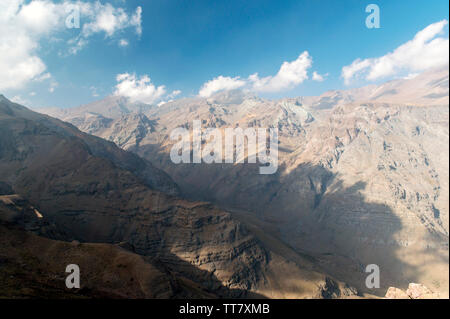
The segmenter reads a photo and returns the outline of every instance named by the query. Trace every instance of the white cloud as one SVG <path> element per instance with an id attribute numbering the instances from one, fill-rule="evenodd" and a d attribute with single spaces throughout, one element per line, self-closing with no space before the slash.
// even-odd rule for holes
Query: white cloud
<path id="1" fill-rule="evenodd" d="M 392 52 L 380 57 L 364 59 L 365 60 L 357 59 L 351 64 L 342 68 L 342 76 L 346 84 L 350 84 L 355 78 L 362 78 L 368 81 L 372 81 L 405 73 L 415 73 L 434 68 L 443 67 L 449 64 L 449 39 L 438 36 L 444 34 L 444 29 L 448 22 L 447 20 L 443 20 L 430 25 L 417 33 L 413 39 L 405 43 L 397 48 Z"/>
<path id="2" fill-rule="evenodd" d="M 120 39 L 119 42 L 119 46 L 121 47 L 125 47 L 129 45 L 129 42 L 125 39 Z"/>
<path id="3" fill-rule="evenodd" d="M 171 92 L 167 97 L 170 99 L 174 98 L 182 93 L 182 91 L 180 90 L 174 90 L 173 92 L 172 90 L 172 94 Z"/>
<path id="4" fill-rule="evenodd" d="M 33 20 L 27 20 L 28 13 L 24 15 L 21 15 L 20 7 L 23 1 L 17 0 L 4 0 L 0 2 L 0 37 L 1 41 L 0 46 L 0 90 L 20 87 L 29 80 L 36 78 L 44 73 L 46 67 L 42 60 L 33 53 L 37 48 L 38 44 L 29 33 L 33 32 L 39 32 L 42 23 L 39 11 L 34 20 L 35 24 L 33 29 L 32 27 Z"/>
<path id="5" fill-rule="evenodd" d="M 307 71 L 312 65 L 312 59 L 307 51 L 303 51 L 297 59 L 291 62 L 284 62 L 275 76 L 268 76 L 260 79 L 257 73 L 250 76 L 249 79 L 252 83 L 252 90 L 260 92 L 278 92 L 290 89 L 304 82 L 308 77 Z"/>
<path id="6" fill-rule="evenodd" d="M 224 90 L 228 90 L 237 89 L 246 86 L 246 81 L 241 79 L 238 77 L 233 78 L 229 77 L 219 76 L 205 83 L 204 83 L 199 92 L 199 96 L 204 97 L 208 97 L 216 93 Z"/>
<path id="7" fill-rule="evenodd" d="M 203 84 L 199 92 L 199 96 L 204 97 L 208 97 L 220 91 L 244 88 L 258 92 L 270 93 L 279 92 L 291 89 L 308 79 L 308 70 L 312 65 L 312 59 L 307 51 L 302 52 L 296 60 L 289 62 L 284 62 L 276 75 L 260 78 L 258 73 L 252 74 L 246 80 L 238 76 L 233 78 L 223 76 L 219 76 Z"/>
<path id="8" fill-rule="evenodd" d="M 50 73 L 46 72 L 48 73 L 44 73 L 42 74 L 38 77 L 36 77 L 36 81 L 41 82 L 47 80 L 52 78 L 50 77 L 52 77 Z"/>
<path id="9" fill-rule="evenodd" d="M 0 71 L 0 90 L 21 88 L 32 80 L 42 81 L 50 78 L 50 74 L 46 70 L 46 65 L 39 56 L 40 42 L 45 39 L 51 39 L 57 34 L 67 31 L 65 23 L 68 14 L 65 10 L 75 3 L 80 7 L 81 21 L 85 22 L 78 37 L 68 42 L 70 46 L 69 53 L 75 54 L 87 44 L 87 38 L 95 33 L 104 33 L 108 38 L 127 28 L 133 28 L 139 36 L 142 32 L 141 23 L 141 16 L 142 10 L 139 6 L 133 14 L 127 14 L 123 8 L 116 8 L 109 4 L 104 5 L 99 2 L 75 1 L 33 0 L 29 1 L 21 0 L 0 0 Z"/>
<path id="10" fill-rule="evenodd" d="M 327 73 L 323 75 L 321 75 L 315 71 L 314 71 L 312 76 L 312 80 L 319 82 L 323 82 L 328 75 L 328 73 Z"/>
<path id="11" fill-rule="evenodd" d="M 128 97 L 132 101 L 138 101 L 150 104 L 154 103 L 159 100 L 165 95 L 166 91 L 165 86 L 160 86 L 156 87 L 151 81 L 150 77 L 148 75 L 144 75 L 139 78 L 134 74 L 125 73 L 117 75 L 116 79 L 118 83 L 116 85 L 114 94 L 120 96 Z"/>
<path id="12" fill-rule="evenodd" d="M 93 4 L 87 3 L 82 3 L 80 7 L 82 15 L 87 16 L 90 20 L 82 26 L 82 30 L 79 36 L 67 42 L 71 46 L 69 50 L 69 54 L 76 54 L 88 44 L 88 38 L 94 34 L 99 33 L 105 34 L 105 37 L 109 38 L 122 31 L 129 28 L 133 28 L 139 37 L 142 33 L 142 9 L 139 5 L 133 14 L 128 14 L 123 8 L 119 7 L 117 8 L 108 3 L 102 4 L 98 1 Z M 126 40 L 122 39 L 117 42 L 120 47 L 125 47 L 130 43 Z"/>
<path id="13" fill-rule="evenodd" d="M 74 55 L 75 55 L 85 47 L 88 43 L 88 42 L 86 39 L 82 38 L 76 38 L 74 39 L 70 39 L 67 43 L 69 44 L 69 48 L 68 53 Z M 62 55 L 64 54 L 59 54 Z"/>
<path id="14" fill-rule="evenodd" d="M 142 8 L 138 6 L 134 14 L 131 18 L 130 23 L 130 25 L 135 27 L 136 29 L 137 34 L 140 35 L 142 34 Z"/>
<path id="15" fill-rule="evenodd" d="M 164 97 L 169 100 L 165 101 L 167 100 L 160 101 L 157 105 L 159 107 L 167 103 L 174 101 L 174 98 L 183 92 L 180 90 L 174 90 L 173 92 Z"/>
<path id="16" fill-rule="evenodd" d="M 107 3 L 104 5 L 99 2 L 97 2 L 87 9 L 87 13 L 92 17 L 92 21 L 83 25 L 82 36 L 87 37 L 95 33 L 104 32 L 109 38 L 116 33 L 116 32 L 130 27 L 134 28 L 139 36 L 142 32 L 141 19 L 142 8 L 138 7 L 133 15 L 127 14 L 123 8 L 114 8 L 111 4 Z"/>
<path id="17" fill-rule="evenodd" d="M 167 101 L 162 101 L 157 104 L 158 107 L 162 107 L 161 106 L 174 101 L 174 99 L 170 99 Z"/>
<path id="18" fill-rule="evenodd" d="M 61 19 L 61 14 L 63 13 L 59 5 L 56 5 L 50 1 L 43 0 L 41 1 L 33 1 L 28 4 L 22 4 L 19 11 L 17 13 L 17 18 L 22 25 L 30 32 L 37 34 L 49 33 L 52 29 L 56 28 Z M 17 3 L 19 1 L 13 1 Z M 7 0 L 7 2 L 12 2 Z"/>

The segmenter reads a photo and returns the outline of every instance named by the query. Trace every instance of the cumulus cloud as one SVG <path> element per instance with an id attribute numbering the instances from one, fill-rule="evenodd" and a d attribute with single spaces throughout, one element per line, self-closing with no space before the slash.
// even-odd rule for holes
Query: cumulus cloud
<path id="1" fill-rule="evenodd" d="M 219 76 L 205 83 L 204 83 L 199 92 L 199 96 L 204 97 L 208 97 L 218 92 L 225 90 L 229 90 L 241 88 L 246 85 L 246 81 L 241 79 L 238 77 L 233 78 L 229 77 Z"/>
<path id="2" fill-rule="evenodd" d="M 130 14 L 120 7 L 117 8 L 108 3 L 104 4 L 97 1 L 93 4 L 89 3 L 77 2 L 78 7 L 82 16 L 87 18 L 88 22 L 83 25 L 79 36 L 67 42 L 71 46 L 69 50 L 69 54 L 76 54 L 88 44 L 88 38 L 95 34 L 104 34 L 106 38 L 110 38 L 122 31 L 129 28 L 134 29 L 139 37 L 142 33 L 142 7 L 137 7 L 134 13 Z M 120 47 L 124 47 L 129 44 L 127 40 L 122 39 L 117 42 Z"/>
<path id="3" fill-rule="evenodd" d="M 35 18 L 32 20 L 28 10 L 21 14 L 20 8 L 22 1 L 16 0 L 5 0 L 0 2 L 0 71 L 0 90 L 11 88 L 18 88 L 30 79 L 34 79 L 44 74 L 46 67 L 43 61 L 33 53 L 37 49 L 38 44 L 29 33 L 32 32 L 39 33 L 45 23 L 41 18 L 44 15 L 37 9 Z M 31 28 L 34 22 L 35 28 Z"/>
<path id="4" fill-rule="evenodd" d="M 148 104 L 152 104 L 158 101 L 166 94 L 166 90 L 164 85 L 160 86 L 155 86 L 148 75 L 144 75 L 138 78 L 135 74 L 124 73 L 117 75 L 116 80 L 118 82 L 115 88 L 114 95 L 127 97 L 132 101 L 138 101 L 143 102 Z"/>
<path id="5" fill-rule="evenodd" d="M 51 79 L 50 75 L 46 70 L 46 65 L 39 56 L 40 41 L 46 38 L 51 38 L 60 33 L 67 31 L 66 24 L 67 16 L 74 4 L 80 9 L 81 20 L 85 22 L 78 36 L 74 39 L 69 40 L 69 53 L 75 54 L 88 44 L 88 38 L 96 33 L 104 33 L 107 38 L 126 28 L 133 28 L 138 35 L 142 33 L 141 22 L 141 16 L 142 10 L 139 6 L 134 13 L 128 14 L 121 8 L 116 8 L 109 4 L 104 5 L 100 2 L 76 1 L 33 0 L 29 1 L 21 0 L 0 0 L 0 71 L 0 90 L 22 88 L 28 81 Z"/>
<path id="6" fill-rule="evenodd" d="M 319 82 L 323 82 L 328 75 L 328 73 L 327 73 L 323 75 L 320 74 L 315 71 L 314 71 L 312 76 L 312 80 L 315 81 Z"/>
<path id="7" fill-rule="evenodd" d="M 281 66 L 277 74 L 273 76 L 269 76 L 260 78 L 258 73 L 252 74 L 246 80 L 238 76 L 233 78 L 231 77 L 219 76 L 203 84 L 199 92 L 199 96 L 204 97 L 208 97 L 218 92 L 225 90 L 229 90 L 243 88 L 257 92 L 271 93 L 285 91 L 293 88 L 308 79 L 308 70 L 312 65 L 312 59 L 307 51 L 302 52 L 295 61 L 288 62 L 284 62 Z"/>
<path id="8" fill-rule="evenodd" d="M 109 3 L 103 4 L 97 2 L 92 5 L 85 8 L 85 13 L 91 17 L 91 21 L 83 25 L 82 35 L 87 37 L 95 33 L 103 32 L 106 36 L 111 37 L 118 31 L 130 27 L 135 29 L 138 35 L 142 34 L 141 19 L 142 7 L 137 7 L 136 11 L 131 15 L 127 14 L 123 8 L 116 8 Z"/>
<path id="9" fill-rule="evenodd" d="M 449 62 L 449 39 L 441 36 L 444 32 L 444 28 L 448 23 L 447 19 L 432 24 L 417 33 L 413 39 L 405 43 L 397 48 L 392 52 L 380 57 L 364 59 L 357 59 L 351 64 L 342 68 L 342 76 L 346 84 L 350 84 L 352 80 L 359 78 L 372 81 L 401 74 L 411 74 L 424 71 L 430 69 L 447 66 Z"/>
<path id="10" fill-rule="evenodd" d="M 278 92 L 290 89 L 304 82 L 308 77 L 307 71 L 312 65 L 312 59 L 307 51 L 303 51 L 297 59 L 291 62 L 284 62 L 275 76 L 269 76 L 260 78 L 257 72 L 249 77 L 250 82 L 252 82 L 252 90 L 259 92 Z"/>

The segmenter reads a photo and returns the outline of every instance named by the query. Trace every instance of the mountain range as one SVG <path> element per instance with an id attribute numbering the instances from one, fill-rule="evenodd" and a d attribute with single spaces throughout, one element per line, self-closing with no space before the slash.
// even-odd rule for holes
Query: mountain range
<path id="1" fill-rule="evenodd" d="M 189 201 L 180 198 L 180 190 L 168 175 L 147 161 L 130 152 L 124 151 L 111 142 L 82 132 L 71 124 L 37 113 L 0 96 L 0 270 L 2 283 L 0 297 L 28 297 L 75 298 L 97 297 L 118 298 L 200 298 L 235 297 L 243 298 L 262 297 L 297 298 L 357 296 L 357 290 L 327 274 L 314 264 L 314 258 L 296 252 L 280 240 L 247 221 L 237 219 L 231 214 L 207 202 Z M 66 289 L 64 284 L 65 268 L 69 264 L 80 265 L 82 288 L 75 292 Z"/>
<path id="2" fill-rule="evenodd" d="M 366 264 L 377 264 L 382 271 L 381 284 L 385 289 L 393 285 L 406 289 L 409 282 L 421 282 L 436 290 L 448 287 L 448 212 L 449 208 L 448 69 L 430 71 L 405 79 L 354 89 L 326 92 L 320 96 L 267 100 L 239 90 L 223 91 L 209 98 L 194 97 L 181 99 L 158 106 L 133 103 L 122 97 L 111 96 L 104 100 L 71 109 L 48 109 L 40 111 L 74 124 L 81 130 L 113 142 L 119 147 L 137 154 L 168 174 L 178 186 L 182 197 L 192 200 L 208 201 L 234 214 L 261 224 L 264 231 L 274 235 L 296 251 L 311 255 L 326 272 L 370 294 L 364 284 Z M 279 132 L 279 169 L 274 175 L 258 175 L 258 165 L 244 164 L 174 164 L 170 159 L 170 150 L 174 143 L 169 137 L 174 128 L 190 126 L 193 120 L 201 120 L 203 128 L 254 127 L 276 127 Z"/>
<path id="3" fill-rule="evenodd" d="M 449 139 L 448 70 L 434 70 L 414 77 L 356 89 L 326 92 L 320 96 L 268 100 L 240 90 L 220 92 L 208 98 L 194 97 L 180 99 L 160 105 L 150 105 L 115 96 L 71 109 L 40 109 L 35 112 L 0 96 L 0 264 L 3 285 L 0 289 L 0 296 L 28 297 L 43 296 L 63 297 L 166 298 L 266 297 L 271 298 L 353 298 L 383 296 L 391 285 L 405 290 L 412 281 L 421 283 L 448 298 Z M 203 128 L 278 128 L 278 171 L 271 175 L 260 175 L 256 164 L 175 164 L 170 160 L 171 132 L 178 127 L 189 128 L 194 120 L 200 120 Z M 80 264 L 84 287 L 75 293 L 64 288 L 64 268 L 69 263 Z M 380 289 L 370 289 L 365 285 L 366 265 L 375 264 L 380 268 Z"/>

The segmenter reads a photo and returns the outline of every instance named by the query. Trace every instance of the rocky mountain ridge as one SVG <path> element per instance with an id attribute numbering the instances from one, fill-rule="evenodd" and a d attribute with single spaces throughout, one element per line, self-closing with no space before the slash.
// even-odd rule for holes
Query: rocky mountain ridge
<path id="1" fill-rule="evenodd" d="M 43 289 L 51 296 L 66 297 L 93 297 L 97 296 L 166 298 L 171 297 L 277 297 L 286 298 L 339 297 L 355 295 L 356 291 L 323 272 L 312 259 L 292 251 L 277 238 L 263 235 L 263 231 L 238 220 L 231 214 L 208 203 L 188 201 L 178 198 L 178 186 L 165 173 L 133 154 L 120 149 L 112 143 L 79 131 L 73 125 L 31 111 L 2 97 L 0 101 L 0 215 L 1 226 L 0 254 L 2 273 L 13 276 L 4 278 L 7 284 L 1 291 L 2 296 L 38 296 Z M 67 263 L 78 263 L 86 274 L 86 286 L 78 296 L 64 289 L 63 272 Z M 23 285 L 31 288 L 25 291 L 19 289 Z M 37 288 L 42 284 L 47 288 Z"/>
<path id="2" fill-rule="evenodd" d="M 230 210 L 250 212 L 269 229 L 298 251 L 306 251 L 317 258 L 330 273 L 364 290 L 364 264 L 377 263 L 384 272 L 383 289 L 393 285 L 403 287 L 412 282 L 423 282 L 434 289 L 448 288 L 448 189 L 448 70 L 435 70 L 415 77 L 357 89 L 328 92 L 321 96 L 271 101 L 238 91 L 222 92 L 210 98 L 191 98 L 174 101 L 158 107 L 149 106 L 134 118 L 111 117 L 109 126 L 94 125 L 90 133 L 112 141 L 148 160 L 165 172 L 177 183 L 183 195 L 194 200 L 207 200 Z M 193 120 L 200 120 L 204 128 L 249 127 L 279 128 L 279 167 L 276 174 L 264 176 L 258 174 L 257 166 L 247 164 L 225 165 L 216 164 L 206 165 L 173 164 L 168 156 L 173 143 L 169 138 L 170 131 L 178 127 L 189 128 Z M 61 118 L 69 122 L 87 110 L 94 112 L 109 105 L 109 100 L 93 105 L 66 111 Z M 97 116 L 107 116 L 100 111 Z M 81 129 L 86 122 L 78 125 Z"/>

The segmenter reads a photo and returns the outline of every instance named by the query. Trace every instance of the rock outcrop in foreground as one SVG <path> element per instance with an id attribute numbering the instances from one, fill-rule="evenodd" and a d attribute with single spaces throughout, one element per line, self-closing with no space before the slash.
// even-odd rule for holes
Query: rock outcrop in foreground
<path id="1" fill-rule="evenodd" d="M 440 294 L 432 291 L 424 285 L 416 283 L 410 283 L 406 292 L 398 288 L 392 287 L 389 288 L 385 296 L 386 299 L 440 299 Z"/>

